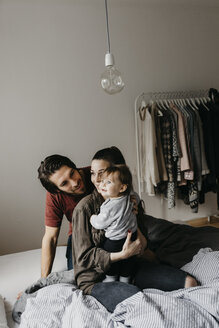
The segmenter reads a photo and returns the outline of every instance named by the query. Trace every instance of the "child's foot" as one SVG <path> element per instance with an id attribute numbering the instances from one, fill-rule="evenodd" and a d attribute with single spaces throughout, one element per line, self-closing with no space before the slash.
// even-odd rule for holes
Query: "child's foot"
<path id="1" fill-rule="evenodd" d="M 106 278 L 102 281 L 105 282 L 112 282 L 117 280 L 117 276 L 112 276 L 106 275 Z"/>
<path id="2" fill-rule="evenodd" d="M 129 284 L 130 282 L 130 276 L 127 277 L 121 276 L 119 277 L 119 281 L 125 283 Z"/>

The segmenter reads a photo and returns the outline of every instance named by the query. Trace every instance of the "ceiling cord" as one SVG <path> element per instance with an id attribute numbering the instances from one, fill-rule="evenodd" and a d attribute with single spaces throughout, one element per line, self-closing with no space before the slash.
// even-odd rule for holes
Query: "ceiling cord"
<path id="1" fill-rule="evenodd" d="M 107 0 L 105 0 L 105 4 L 106 18 L 107 32 L 108 46 L 108 51 L 110 54 L 110 42 L 109 29 L 108 14 Z"/>

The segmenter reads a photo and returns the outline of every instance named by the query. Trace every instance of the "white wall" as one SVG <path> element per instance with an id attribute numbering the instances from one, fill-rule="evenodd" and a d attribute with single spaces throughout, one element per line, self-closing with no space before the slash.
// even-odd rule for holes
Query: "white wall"
<path id="1" fill-rule="evenodd" d="M 136 161 L 134 122 L 134 101 L 136 96 L 143 91 L 170 91 L 215 87 L 219 87 L 219 45 L 218 41 L 219 19 L 219 10 L 218 1 L 158 1 L 114 0 L 108 1 L 110 25 L 111 47 L 116 59 L 116 65 L 123 73 L 126 86 L 121 94 L 110 96 L 101 91 L 98 78 L 104 69 L 104 56 L 107 49 L 104 4 L 104 0 L 0 0 L 0 148 L 1 152 L 0 169 L 0 254 L 13 252 L 40 247 L 44 226 L 44 202 L 45 194 L 37 178 L 37 169 L 41 161 L 45 156 L 56 153 L 66 155 L 73 159 L 77 165 L 88 165 L 92 156 L 97 149 L 116 144 L 123 152 L 131 169 L 135 171 Z M 148 213 L 169 219 L 188 218 L 195 217 L 186 206 L 179 202 L 175 210 L 167 211 L 166 204 L 161 205 L 159 198 L 151 198 L 145 197 Z M 200 206 L 199 217 L 216 211 L 216 196 L 209 194 L 205 205 Z M 60 240 L 60 244 L 66 241 L 67 224 L 65 224 Z"/>

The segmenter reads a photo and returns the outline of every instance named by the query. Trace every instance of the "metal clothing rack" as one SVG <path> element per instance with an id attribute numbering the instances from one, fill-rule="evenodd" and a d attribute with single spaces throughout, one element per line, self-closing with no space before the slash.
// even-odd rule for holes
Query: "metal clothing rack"
<path id="1" fill-rule="evenodd" d="M 145 106 L 151 102 L 156 102 L 162 100 L 169 100 L 173 101 L 185 99 L 193 99 L 197 100 L 199 98 L 205 98 L 209 100 L 211 99 L 208 96 L 209 90 L 203 89 L 199 89 L 201 90 L 185 91 L 161 92 L 150 92 L 146 93 L 144 92 L 138 95 L 135 100 L 135 133 L 136 141 L 137 163 L 137 174 L 138 192 L 141 199 L 141 193 L 140 172 L 139 147 L 138 139 L 139 139 L 138 123 L 138 118 L 137 116 L 140 108 L 140 101 L 145 103 Z"/>

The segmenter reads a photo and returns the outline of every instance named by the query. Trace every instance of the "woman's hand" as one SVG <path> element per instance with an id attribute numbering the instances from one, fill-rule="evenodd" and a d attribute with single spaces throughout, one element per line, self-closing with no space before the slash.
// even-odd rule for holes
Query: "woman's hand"
<path id="1" fill-rule="evenodd" d="M 134 241 L 131 240 L 132 234 L 132 232 L 128 232 L 128 234 L 125 242 L 123 246 L 122 253 L 123 260 L 124 259 L 126 259 L 135 255 L 140 255 L 142 251 L 142 245 L 140 239 L 138 238 Z"/>
<path id="2" fill-rule="evenodd" d="M 141 253 L 142 247 L 140 240 L 138 238 L 134 241 L 131 240 L 132 232 L 128 232 L 128 234 L 125 242 L 121 251 L 120 252 L 110 253 L 110 259 L 112 263 L 115 262 L 123 260 L 133 256 L 138 255 Z"/>

